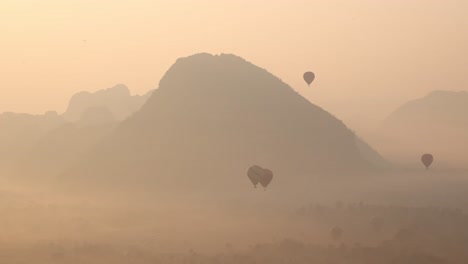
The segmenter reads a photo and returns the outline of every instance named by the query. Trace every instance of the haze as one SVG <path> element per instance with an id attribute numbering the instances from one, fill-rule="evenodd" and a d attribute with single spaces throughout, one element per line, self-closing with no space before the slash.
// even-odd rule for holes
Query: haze
<path id="1" fill-rule="evenodd" d="M 468 31 L 467 2 L 425 0 L 245 1 L 184 0 L 178 1 L 60 0 L 26 1 L 1 0 L 0 7 L 0 224 L 0 263 L 35 264 L 128 264 L 182 263 L 241 264 L 322 264 L 468 264 Z"/>
<path id="2" fill-rule="evenodd" d="M 440 1 L 436 0 L 386 1 L 361 0 L 313 1 L 286 0 L 272 1 L 188 1 L 120 1 L 99 1 L 45 0 L 41 1 L 3 0 L 0 4 L 0 27 L 2 46 L 0 50 L 2 81 L 0 92 L 0 111 L 43 113 L 48 110 L 64 111 L 69 95 L 82 90 L 93 91 L 119 83 L 126 83 L 133 93 L 140 94 L 157 87 L 158 81 L 176 58 L 200 52 L 241 54 L 245 58 L 277 75 L 310 100 L 324 107 L 344 119 L 357 125 L 364 125 L 360 120 L 373 121 L 381 119 L 407 100 L 422 96 L 435 89 L 459 90 L 467 86 L 468 52 L 468 18 L 465 13 L 468 3 L 461 0 Z M 302 72 L 306 70 L 312 70 L 318 74 L 312 90 L 303 85 Z"/>

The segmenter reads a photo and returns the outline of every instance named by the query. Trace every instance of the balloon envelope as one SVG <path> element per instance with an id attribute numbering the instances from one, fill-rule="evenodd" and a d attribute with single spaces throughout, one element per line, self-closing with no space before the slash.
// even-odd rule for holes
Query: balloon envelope
<path id="1" fill-rule="evenodd" d="M 265 169 L 264 168 L 263 172 L 260 177 L 260 184 L 265 188 L 269 185 L 273 178 L 273 174 L 271 170 Z"/>
<path id="2" fill-rule="evenodd" d="M 303 76 L 304 79 L 306 83 L 310 86 L 310 84 L 314 81 L 315 77 L 315 74 L 314 73 L 309 71 L 310 72 L 305 72 Z"/>
<path id="3" fill-rule="evenodd" d="M 255 187 L 260 182 L 260 178 L 263 172 L 263 169 L 259 166 L 255 165 L 253 166 L 252 166 L 248 169 L 247 174 L 248 177 Z"/>
<path id="4" fill-rule="evenodd" d="M 424 165 L 425 165 L 425 166 L 427 170 L 432 163 L 433 161 L 433 156 L 430 154 L 424 154 L 423 156 L 422 154 L 421 160 Z"/>

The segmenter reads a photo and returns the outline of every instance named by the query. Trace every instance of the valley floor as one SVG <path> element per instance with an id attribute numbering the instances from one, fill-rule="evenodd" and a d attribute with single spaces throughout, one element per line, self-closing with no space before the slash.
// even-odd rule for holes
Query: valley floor
<path id="1" fill-rule="evenodd" d="M 273 186 L 265 191 L 252 189 L 252 194 L 217 201 L 204 198 L 179 200 L 150 194 L 91 197 L 61 194 L 5 185 L 0 192 L 0 223 L 2 230 L 0 237 L 0 263 L 142 263 L 328 263 L 335 264 L 364 263 L 422 263 L 467 263 L 468 259 L 468 174 L 462 171 L 394 171 L 372 176 L 343 180 L 336 177 L 306 190 L 297 189 L 296 194 L 278 195 L 278 189 Z"/>

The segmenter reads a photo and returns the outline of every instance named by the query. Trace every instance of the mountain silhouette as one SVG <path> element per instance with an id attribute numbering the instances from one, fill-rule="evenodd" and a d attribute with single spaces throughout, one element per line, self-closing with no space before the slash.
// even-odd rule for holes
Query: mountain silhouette
<path id="1" fill-rule="evenodd" d="M 87 108 L 77 122 L 68 122 L 55 111 L 50 111 L 42 115 L 36 115 L 6 112 L 0 115 L 0 172 L 12 178 L 34 179 L 43 180 L 47 177 L 52 178 L 76 162 L 93 146 L 110 133 L 117 123 L 109 109 L 102 107 Z"/>
<path id="2" fill-rule="evenodd" d="M 116 122 L 102 122 L 101 114 L 106 112 L 92 111 L 92 113 L 98 114 L 90 120 L 83 120 L 78 123 L 67 123 L 57 128 L 52 130 L 28 146 L 15 161 L 12 166 L 18 177 L 25 179 L 31 182 L 36 179 L 37 183 L 47 184 L 56 180 L 56 176 L 72 166 L 97 144 L 111 133 L 117 124 Z M 97 118 L 99 122 L 94 122 Z"/>
<path id="3" fill-rule="evenodd" d="M 81 126 L 93 126 L 110 124 L 117 123 L 113 114 L 108 108 L 104 107 L 92 107 L 87 109 L 83 112 L 83 113 L 80 119 L 77 123 Z"/>
<path id="4" fill-rule="evenodd" d="M 11 163 L 19 157 L 41 138 L 51 131 L 61 126 L 67 122 L 54 111 L 50 111 L 42 115 L 36 115 L 21 113 L 17 113 L 7 112 L 0 115 L 0 171 L 10 170 Z"/>
<path id="5" fill-rule="evenodd" d="M 427 152 L 433 153 L 436 157 L 436 161 L 440 161 L 452 165 L 459 165 L 468 164 L 468 160 L 462 150 L 468 148 L 468 135 L 465 133 L 468 128 L 468 92 L 464 91 L 434 91 L 426 96 L 406 103 L 389 115 L 384 122 L 379 132 L 381 136 L 381 140 L 389 145 L 387 146 L 388 152 L 399 152 L 405 154 L 407 158 L 413 158 L 415 162 L 419 162 L 418 156 Z M 392 145 L 398 145 L 399 150 L 389 147 Z"/>
<path id="6" fill-rule="evenodd" d="M 65 174 L 67 179 L 92 180 L 94 185 L 110 186 L 119 184 L 144 186 L 169 190 L 173 187 L 192 189 L 211 189 L 222 188 L 233 189 L 250 187 L 246 174 L 248 168 L 255 163 L 271 170 L 276 174 L 272 185 L 296 184 L 300 181 L 309 182 L 311 178 L 325 177 L 322 173 L 331 171 L 350 172 L 374 167 L 368 156 L 375 160 L 382 160 L 380 156 L 367 145 L 361 142 L 343 123 L 324 110 L 308 101 L 272 74 L 234 55 L 212 55 L 204 53 L 178 59 L 161 80 L 159 86 L 141 109 L 125 121 L 81 163 L 74 169 Z M 366 149 L 365 156 L 359 149 Z"/>
<path id="7" fill-rule="evenodd" d="M 151 91 L 143 96 L 131 96 L 127 87 L 123 85 L 118 85 L 114 87 L 94 93 L 84 92 L 74 95 L 70 101 L 70 105 L 66 113 L 61 115 L 54 111 L 49 111 L 42 115 L 37 115 L 7 112 L 0 115 L 0 172 L 15 178 L 23 177 L 27 179 L 35 178 L 42 179 L 47 176 L 55 175 L 76 162 L 91 147 L 98 142 L 112 130 L 118 122 L 124 119 L 140 108 L 150 96 Z"/>
<path id="8" fill-rule="evenodd" d="M 468 111 L 468 92 L 464 91 L 455 92 L 453 91 L 435 91 L 422 98 L 410 101 L 406 103 L 389 115 L 384 124 L 388 128 L 393 127 L 410 125 L 416 127 L 427 128 L 431 128 L 443 126 L 464 128 L 468 127 L 468 120 L 467 115 Z"/>
<path id="9" fill-rule="evenodd" d="M 73 122 L 79 121 L 83 115 L 88 109 L 105 108 L 109 110 L 117 121 L 121 121 L 140 109 L 141 107 L 151 95 L 152 91 L 142 96 L 137 95 L 133 96 L 130 93 L 129 89 L 122 83 L 111 88 L 100 90 L 94 93 L 92 93 L 85 91 L 73 95 L 70 101 L 67 109 L 63 116 L 66 120 Z"/>

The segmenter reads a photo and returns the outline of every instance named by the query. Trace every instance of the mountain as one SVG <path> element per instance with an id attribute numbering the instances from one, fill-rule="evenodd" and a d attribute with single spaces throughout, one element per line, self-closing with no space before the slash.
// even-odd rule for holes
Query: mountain
<path id="1" fill-rule="evenodd" d="M 110 134 L 117 124 L 112 114 L 109 110 L 103 107 L 88 108 L 79 120 L 73 123 L 66 121 L 54 113 L 60 122 L 51 123 L 54 115 L 50 114 L 43 116 L 36 116 L 34 126 L 37 129 L 32 128 L 21 130 L 16 133 L 22 136 L 16 137 L 17 141 L 10 146 L 17 152 L 9 161 L 9 168 L 16 179 L 25 179 L 29 181 L 36 179 L 40 181 L 50 180 L 54 180 L 56 175 L 67 169 L 79 160 L 93 147 L 104 138 Z M 24 136 L 19 133 L 29 131 L 30 136 Z M 38 132 L 38 127 L 44 127 Z M 13 128 L 10 124 L 9 129 Z"/>
<path id="2" fill-rule="evenodd" d="M 118 122 L 126 118 L 139 109 L 151 95 L 151 91 L 143 96 L 131 96 L 127 87 L 123 85 L 118 85 L 112 88 L 99 91 L 95 93 L 83 92 L 77 94 L 72 97 L 66 113 L 61 116 L 54 111 L 50 111 L 42 115 L 36 115 L 6 112 L 0 115 L 0 172 L 6 175 L 10 175 L 14 178 L 30 178 L 44 179 L 45 176 L 54 175 L 64 170 L 81 158 L 87 151 L 104 137 L 108 135 Z"/>
<path id="3" fill-rule="evenodd" d="M 67 123 L 49 132 L 29 145 L 15 161 L 13 168 L 17 175 L 17 179 L 25 179 L 31 182 L 35 179 L 47 184 L 56 180 L 56 176 L 62 172 L 68 169 L 85 155 L 97 144 L 111 133 L 115 127 L 117 123 L 108 120 L 105 122 L 99 117 L 102 112 L 92 111 L 98 115 L 92 118 L 90 123 L 88 120 L 77 123 Z M 98 123 L 94 122 L 98 118 Z"/>
<path id="4" fill-rule="evenodd" d="M 422 98 L 410 101 L 406 103 L 393 112 L 385 121 L 384 126 L 386 127 L 410 125 L 425 128 L 431 128 L 443 126 L 453 128 L 468 128 L 468 91 L 435 91 Z"/>
<path id="5" fill-rule="evenodd" d="M 111 88 L 100 90 L 94 93 L 92 93 L 85 91 L 78 93 L 72 96 L 67 109 L 63 116 L 66 120 L 73 122 L 78 122 L 88 109 L 107 108 L 117 121 L 121 121 L 140 109 L 141 107 L 151 95 L 152 91 L 142 96 L 137 95 L 133 96 L 131 95 L 129 89 L 124 85 L 120 84 Z"/>
<path id="6" fill-rule="evenodd" d="M 83 127 L 92 126 L 96 126 L 101 125 L 112 124 L 116 122 L 116 120 L 113 114 L 110 110 L 105 107 L 92 107 L 87 109 L 86 109 L 83 113 L 81 117 L 77 122 L 80 126 L 85 126 Z"/>
<path id="7" fill-rule="evenodd" d="M 61 126 L 67 122 L 55 112 L 51 111 L 41 115 L 35 115 L 20 113 L 15 113 L 7 112 L 0 115 L 0 156 L 1 172 L 13 161 L 38 140 L 51 131 Z"/>
<path id="8" fill-rule="evenodd" d="M 377 153 L 359 139 L 339 120 L 319 107 L 309 102 L 272 74 L 234 55 L 197 54 L 189 57 L 178 59 L 161 80 L 159 88 L 152 95 L 142 109 L 120 124 L 111 136 L 103 142 L 81 163 L 64 175 L 67 180 L 78 180 L 108 188 L 112 186 L 141 186 L 162 192 L 170 192 L 176 188 L 188 190 L 237 190 L 251 187 L 246 175 L 247 168 L 255 163 L 276 173 L 272 185 L 277 186 L 297 185 L 301 182 L 312 185 L 313 179 L 322 178 L 330 172 L 348 172 L 366 170 L 374 166 L 370 160 L 383 160 Z M 360 149 L 365 149 L 366 153 L 362 154 Z"/>
<path id="9" fill-rule="evenodd" d="M 466 132 L 468 129 L 468 92 L 464 91 L 434 91 L 426 96 L 406 103 L 389 115 L 383 123 L 382 127 L 379 132 L 381 138 L 381 142 L 386 142 L 379 148 L 393 156 L 400 156 L 404 159 L 411 159 L 415 162 L 419 163 L 419 156 L 424 153 L 428 152 L 432 153 L 440 164 L 444 164 L 448 166 L 462 166 L 468 164 L 468 160 L 465 156 L 464 149 L 468 148 L 468 135 Z"/>
<path id="10" fill-rule="evenodd" d="M 8 112 L 0 115 L 0 173 L 14 179 L 36 179 L 43 180 L 47 177 L 52 178 L 76 162 L 93 146 L 110 133 L 117 123 L 109 110 L 103 107 L 87 108 L 79 120 L 73 123 L 69 122 L 53 111 L 48 112 L 43 115 L 34 115 Z"/>

